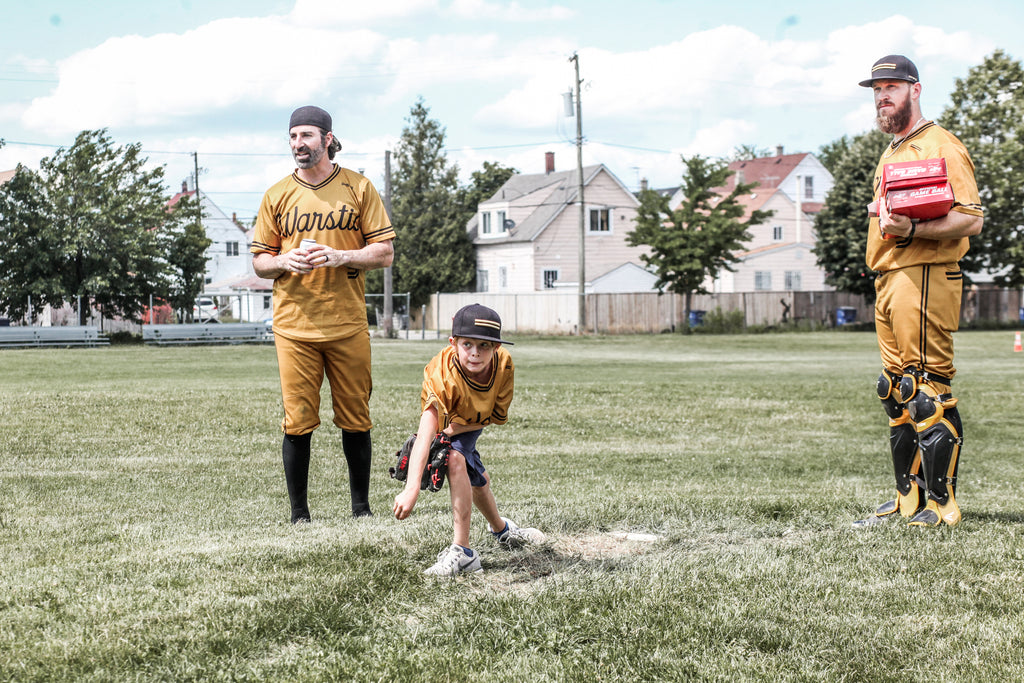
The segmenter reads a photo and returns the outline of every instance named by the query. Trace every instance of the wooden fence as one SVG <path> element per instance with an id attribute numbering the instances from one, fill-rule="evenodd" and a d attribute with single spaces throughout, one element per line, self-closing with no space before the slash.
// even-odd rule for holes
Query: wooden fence
<path id="1" fill-rule="evenodd" d="M 829 327 L 839 324 L 869 322 L 874 319 L 873 302 L 866 302 L 863 297 L 841 292 L 785 291 L 711 294 L 692 296 L 691 309 L 698 311 L 742 311 L 746 326 L 780 325 L 783 320 Z M 476 293 L 434 294 L 423 312 L 414 312 L 412 328 L 447 330 L 455 312 L 465 304 L 479 303 L 498 311 L 506 331 L 525 333 L 576 334 L 578 325 L 578 293 L 538 292 L 515 294 Z M 603 334 L 654 333 L 676 330 L 684 324 L 683 297 L 674 294 L 639 293 L 635 294 L 586 294 L 587 332 Z M 964 293 L 962 319 L 966 322 L 986 320 L 1002 322 L 1024 320 L 1021 291 L 990 288 Z"/>

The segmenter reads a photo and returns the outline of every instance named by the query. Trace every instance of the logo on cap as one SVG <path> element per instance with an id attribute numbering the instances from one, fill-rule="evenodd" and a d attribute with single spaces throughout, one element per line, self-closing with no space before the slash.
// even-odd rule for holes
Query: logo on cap
<path id="1" fill-rule="evenodd" d="M 858 82 L 862 87 L 873 87 L 874 80 L 901 80 L 913 83 L 918 83 L 918 70 L 911 60 L 901 55 L 888 55 L 876 61 L 871 70 L 871 78 Z"/>
<path id="2" fill-rule="evenodd" d="M 471 304 L 458 310 L 453 318 L 452 336 L 478 339 L 502 343 L 512 344 L 501 338 L 501 318 L 494 310 L 479 304 Z"/>

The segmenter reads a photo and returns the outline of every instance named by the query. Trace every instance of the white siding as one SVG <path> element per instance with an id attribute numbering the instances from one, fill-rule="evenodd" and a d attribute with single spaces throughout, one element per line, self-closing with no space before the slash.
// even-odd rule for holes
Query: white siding
<path id="1" fill-rule="evenodd" d="M 207 260 L 205 277 L 207 282 L 216 283 L 253 274 L 251 265 L 252 255 L 250 254 L 245 232 L 218 208 L 205 194 L 201 194 L 203 213 L 203 227 L 211 244 L 206 251 Z M 237 253 L 228 254 L 228 244 L 237 244 Z"/>
<path id="2" fill-rule="evenodd" d="M 530 243 L 513 243 L 492 246 L 477 249 L 477 270 L 488 270 L 488 292 L 497 293 L 512 293 L 533 291 L 533 269 Z M 503 290 L 500 286 L 499 271 L 503 266 L 506 270 L 506 286 Z"/>
<path id="3" fill-rule="evenodd" d="M 611 212 L 611 230 L 607 232 L 585 232 L 585 267 L 588 281 L 627 262 L 639 262 L 639 255 L 649 251 L 644 247 L 631 247 L 626 245 L 626 235 L 635 228 L 636 202 L 607 172 L 603 171 L 585 187 L 584 196 L 586 211 L 585 220 L 589 220 L 589 210 L 593 208 L 609 208 Z M 578 203 L 567 207 L 540 236 L 535 242 L 534 252 L 537 271 L 534 287 L 537 291 L 543 289 L 542 271 L 546 269 L 559 269 L 561 282 L 579 282 L 578 258 L 580 237 Z"/>
<path id="4" fill-rule="evenodd" d="M 824 285 L 824 272 L 817 267 L 814 255 L 806 245 L 790 245 L 790 246 L 750 256 L 737 266 L 737 270 L 732 278 L 733 289 L 717 289 L 714 291 L 755 292 L 755 272 L 764 271 L 771 273 L 771 291 L 786 291 L 786 272 L 799 272 L 800 291 L 827 291 L 831 288 Z"/>

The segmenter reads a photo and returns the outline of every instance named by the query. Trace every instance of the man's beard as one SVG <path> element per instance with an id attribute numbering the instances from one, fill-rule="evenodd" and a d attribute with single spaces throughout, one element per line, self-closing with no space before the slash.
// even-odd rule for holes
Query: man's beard
<path id="1" fill-rule="evenodd" d="M 911 102 L 910 98 L 907 98 L 902 105 L 897 107 L 895 113 L 890 116 L 883 115 L 879 113 L 876 117 L 876 122 L 878 127 L 882 132 L 895 135 L 906 129 L 910 123 L 910 119 L 912 115 Z"/>
<path id="2" fill-rule="evenodd" d="M 306 169 L 315 167 L 323 157 L 326 152 L 324 144 L 316 147 L 308 146 L 292 152 L 297 166 L 301 169 Z M 298 155 L 307 152 L 309 156 L 308 160 L 302 161 L 298 160 Z"/>

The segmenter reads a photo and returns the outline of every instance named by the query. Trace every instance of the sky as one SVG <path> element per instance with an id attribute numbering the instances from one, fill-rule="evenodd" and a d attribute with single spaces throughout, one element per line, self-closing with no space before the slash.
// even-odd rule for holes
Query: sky
<path id="1" fill-rule="evenodd" d="M 287 122 L 293 108 L 314 103 L 330 112 L 343 149 L 336 162 L 365 173 L 383 192 L 385 152 L 394 149 L 418 99 L 445 129 L 445 151 L 464 182 L 488 160 L 528 173 L 544 172 L 544 152 L 554 152 L 557 171 L 576 166 L 576 119 L 566 115 L 565 96 L 575 85 L 573 54 L 580 65 L 584 165 L 603 163 L 632 191 L 644 180 L 657 189 L 680 184 L 684 156 L 730 157 L 738 147 L 813 153 L 841 136 L 863 133 L 874 125 L 870 90 L 857 86 L 880 56 L 905 53 L 921 71 L 923 114 L 937 118 L 948 105 L 955 83 L 997 49 L 1024 60 L 1024 4 L 1018 0 L 920 1 L 876 5 L 815 0 L 699 3 L 670 0 L 379 0 L 359 3 L 342 0 L 126 0 L 4 0 L 0 9 L 0 140 L 0 172 L 21 164 L 36 169 L 41 159 L 71 145 L 82 130 L 106 129 L 116 145 L 139 144 L 151 164 L 164 166 L 169 194 L 192 180 L 197 163 L 200 187 L 226 214 L 251 222 L 265 189 L 294 169 L 287 142 Z"/>

